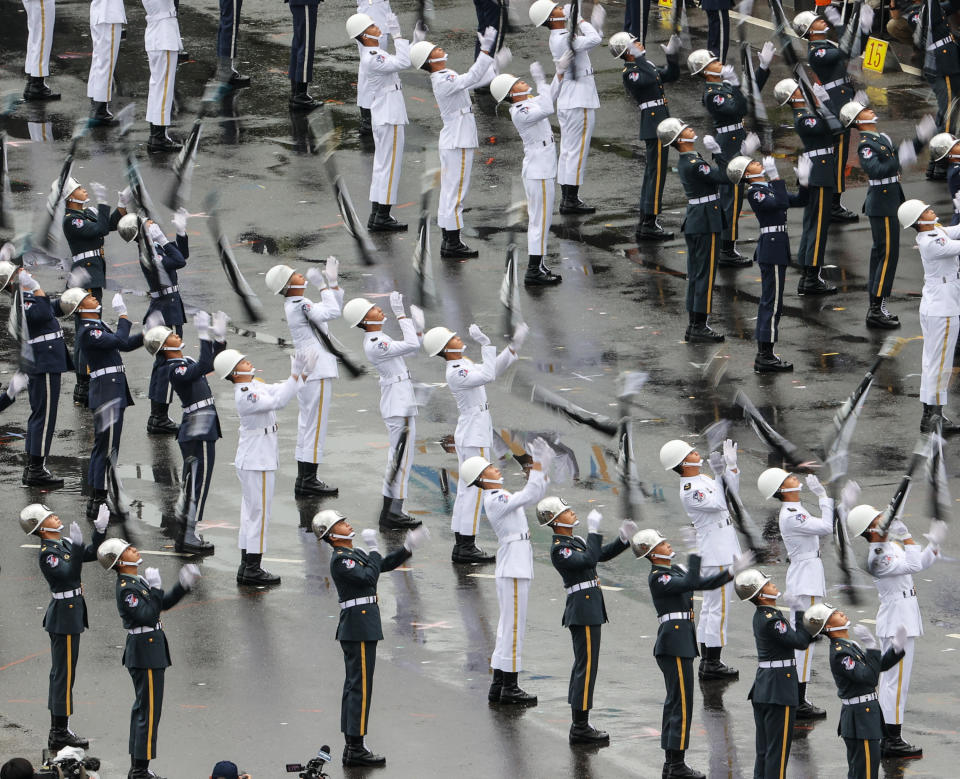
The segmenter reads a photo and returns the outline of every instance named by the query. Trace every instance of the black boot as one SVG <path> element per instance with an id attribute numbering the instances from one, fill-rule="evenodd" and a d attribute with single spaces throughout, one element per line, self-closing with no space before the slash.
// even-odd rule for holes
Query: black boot
<path id="1" fill-rule="evenodd" d="M 99 489 L 93 488 L 86 506 L 86 518 L 91 521 L 95 520 L 98 515 L 100 505 L 106 501 L 107 493 L 106 489 Z"/>
<path id="2" fill-rule="evenodd" d="M 932 433 L 939 422 L 939 416 L 935 410 L 935 406 L 922 403 L 922 414 L 920 424 L 920 433 L 925 434 Z"/>
<path id="3" fill-rule="evenodd" d="M 528 267 L 525 273 L 524 282 L 524 286 L 553 286 L 562 282 L 562 276 L 559 274 L 555 274 L 543 264 L 541 255 L 529 255 L 528 263 Z"/>
<path id="4" fill-rule="evenodd" d="M 528 693 L 521 689 L 517 682 L 518 673 L 503 671 L 503 682 L 499 701 L 501 704 L 514 705 L 533 706 L 537 705 L 537 696 Z"/>
<path id="5" fill-rule="evenodd" d="M 295 484 L 295 497 L 318 496 L 338 496 L 338 488 L 327 484 L 316 477 L 318 464 L 298 461 L 298 474 Z"/>
<path id="6" fill-rule="evenodd" d="M 55 476 L 46 468 L 44 457 L 31 455 L 29 457 L 29 463 L 25 468 L 22 477 L 22 481 L 23 485 L 28 486 L 38 487 L 46 489 L 57 489 L 63 486 L 64 482 L 61 478 Z"/>
<path id="7" fill-rule="evenodd" d="M 251 80 L 249 76 L 240 74 L 235 68 L 233 59 L 228 57 L 219 58 L 219 65 L 217 78 L 222 83 L 234 88 L 244 88 L 250 86 Z"/>
<path id="8" fill-rule="evenodd" d="M 52 716 L 52 722 L 48 737 L 48 747 L 49 751 L 55 754 L 65 747 L 73 747 L 86 749 L 90 746 L 88 740 L 74 733 L 68 726 L 68 717 L 64 716 Z"/>
<path id="9" fill-rule="evenodd" d="M 206 555 L 213 555 L 215 551 L 215 546 L 196 533 L 196 515 L 188 517 L 184 516 L 178 516 L 178 530 L 175 542 L 175 551 L 181 554 Z"/>
<path id="10" fill-rule="evenodd" d="M 946 179 L 947 169 L 947 165 L 942 161 L 935 161 L 932 157 L 930 158 L 926 172 L 926 180 L 941 181 Z"/>
<path id="11" fill-rule="evenodd" d="M 939 418 L 940 422 L 940 434 L 944 437 L 951 437 L 960 432 L 960 428 L 948 418 L 945 415 L 943 411 L 943 406 L 933 406 L 934 412 Z"/>
<path id="12" fill-rule="evenodd" d="M 289 105 L 292 110 L 299 111 L 310 111 L 319 106 L 319 102 L 309 94 L 307 82 L 291 82 L 291 96 L 289 100 Z"/>
<path id="13" fill-rule="evenodd" d="M 499 703 L 501 693 L 503 684 L 503 670 L 493 669 L 493 678 L 488 693 L 488 701 L 492 703 Z"/>
<path id="14" fill-rule="evenodd" d="M 246 550 L 241 550 L 241 560 L 238 568 L 237 575 L 237 584 L 241 583 L 247 559 L 247 554 Z"/>
<path id="15" fill-rule="evenodd" d="M 752 260 L 742 255 L 737 251 L 735 242 L 731 240 L 721 240 L 721 251 L 718 260 L 719 265 L 725 267 L 733 267 L 737 268 L 748 267 L 752 264 Z"/>
<path id="16" fill-rule="evenodd" d="M 891 758 L 900 759 L 922 758 L 923 754 L 923 749 L 903 741 L 901 734 L 903 725 L 894 725 L 884 724 L 884 737 L 881 742 L 881 757 L 885 759 Z"/>
<path id="17" fill-rule="evenodd" d="M 589 724 L 589 710 L 585 711 L 573 710 L 572 714 L 573 720 L 569 733 L 569 744 L 579 744 L 604 745 L 609 744 L 609 733 L 596 729 Z"/>
<path id="18" fill-rule="evenodd" d="M 871 297 L 868 312 L 865 319 L 866 327 L 874 329 L 896 329 L 900 327 L 900 322 L 898 317 L 891 315 L 886 308 L 885 299 L 881 297 Z"/>
<path id="19" fill-rule="evenodd" d="M 367 227 L 370 232 L 393 232 L 406 231 L 408 228 L 407 224 L 401 223 L 394 217 L 390 213 L 392 205 L 386 204 L 373 203 L 371 214 L 368 220 Z"/>
<path id="20" fill-rule="evenodd" d="M 845 207 L 841 201 L 841 194 L 838 192 L 834 192 L 830 217 L 832 222 L 851 223 L 859 221 L 859 216 Z"/>
<path id="21" fill-rule="evenodd" d="M 117 126 L 119 122 L 110 111 L 107 102 L 100 102 L 91 99 L 91 111 L 90 116 L 91 124 L 102 126 Z"/>
<path id="22" fill-rule="evenodd" d="M 798 284 L 797 293 L 799 296 L 810 295 L 824 295 L 835 294 L 838 290 L 835 286 L 824 281 L 820 276 L 820 271 L 819 267 L 803 266 L 801 278 Z"/>
<path id="23" fill-rule="evenodd" d="M 75 405 L 83 407 L 88 407 L 89 387 L 89 376 L 78 376 L 73 393 L 73 401 Z"/>
<path id="24" fill-rule="evenodd" d="M 803 720 L 807 721 L 826 718 L 826 711 L 810 703 L 806 698 L 806 693 L 807 683 L 799 683 L 799 705 L 796 711 L 796 718 L 798 721 Z"/>
<path id="25" fill-rule="evenodd" d="M 396 499 L 384 496 L 383 503 L 379 520 L 379 525 L 382 530 L 406 530 L 418 527 L 422 524 L 422 521 L 414 518 L 403 511 L 403 499 Z"/>
<path id="26" fill-rule="evenodd" d="M 27 76 L 26 85 L 23 94 L 24 101 L 45 101 L 58 100 L 61 98 L 61 94 L 50 89 L 45 82 L 44 77 L 39 77 Z"/>
<path id="27" fill-rule="evenodd" d="M 635 238 L 638 243 L 645 241 L 665 241 L 673 239 L 674 233 L 666 230 L 659 224 L 657 215 L 653 214 L 642 214 L 636 231 Z"/>
<path id="28" fill-rule="evenodd" d="M 684 750 L 665 750 L 665 760 L 662 773 L 662 779 L 706 779 L 705 774 L 691 768 L 685 764 L 684 754 Z"/>
<path id="29" fill-rule="evenodd" d="M 245 562 L 242 574 L 238 574 L 237 582 L 242 585 L 255 586 L 266 586 L 279 585 L 281 581 L 280 577 L 261 568 L 262 554 L 247 553 Z"/>
<path id="30" fill-rule="evenodd" d="M 475 544 L 475 535 L 463 535 L 459 533 L 455 533 L 456 542 L 453 548 L 451 559 L 456 563 L 485 563 L 495 561 L 495 555 L 487 554 Z"/>
<path id="31" fill-rule="evenodd" d="M 468 246 L 462 242 L 459 229 L 455 230 L 442 230 L 443 238 L 441 246 L 441 258 L 461 259 L 474 258 L 479 256 L 479 251 L 473 250 Z"/>
<path id="32" fill-rule="evenodd" d="M 147 432 L 150 434 L 162 434 L 177 435 L 180 427 L 168 417 L 169 404 L 151 401 L 151 412 L 148 418 L 147 425 Z"/>
<path id="33" fill-rule="evenodd" d="M 773 352 L 773 343 L 767 342 L 758 342 L 758 350 L 754 364 L 754 372 L 760 374 L 769 373 L 788 372 L 793 370 L 793 364 L 783 360 Z"/>
<path id="34" fill-rule="evenodd" d="M 725 664 L 721 660 L 722 647 L 707 647 L 701 644 L 702 652 L 702 656 L 698 671 L 698 678 L 705 681 L 714 680 L 731 680 L 739 678 L 739 671 Z"/>
<path id="35" fill-rule="evenodd" d="M 128 773 L 127 779 L 165 779 L 145 766 L 142 767 L 132 767 Z"/>
<path id="36" fill-rule="evenodd" d="M 596 209 L 584 203 L 579 197 L 578 193 L 579 189 L 579 185 L 561 185 L 562 196 L 559 210 L 561 214 L 590 214 L 595 213 Z"/>
<path id="37" fill-rule="evenodd" d="M 688 342 L 718 343 L 725 341 L 725 336 L 709 327 L 707 323 L 708 315 L 703 313 L 694 313 L 691 324 L 688 326 L 685 336 Z"/>
<path id="38" fill-rule="evenodd" d="M 364 108 L 360 107 L 360 114 L 361 119 L 358 131 L 360 136 L 365 137 L 372 137 L 372 131 L 371 110 L 368 108 Z"/>
<path id="39" fill-rule="evenodd" d="M 353 736 L 345 735 L 345 745 L 342 760 L 343 766 L 372 767 L 381 767 L 386 765 L 386 758 L 380 755 L 375 754 L 366 747 L 362 736 Z"/>
<path id="40" fill-rule="evenodd" d="M 168 152 L 177 151 L 182 148 L 182 143 L 170 137 L 167 132 L 167 127 L 162 125 L 155 125 L 150 123 L 150 135 L 148 141 L 147 148 L 148 152 Z"/>

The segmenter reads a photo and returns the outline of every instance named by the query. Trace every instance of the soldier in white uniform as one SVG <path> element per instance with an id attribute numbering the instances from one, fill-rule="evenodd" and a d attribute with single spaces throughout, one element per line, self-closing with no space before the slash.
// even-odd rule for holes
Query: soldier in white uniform
<path id="1" fill-rule="evenodd" d="M 234 463 L 242 489 L 240 527 L 238 545 L 241 551 L 241 563 L 237 573 L 238 585 L 280 585 L 281 578 L 263 569 L 261 563 L 267 544 L 267 534 L 275 485 L 275 473 L 279 466 L 276 411 L 286 406 L 296 393 L 302 376 L 311 373 L 314 366 L 312 355 L 295 354 L 291 358 L 291 375 L 283 383 L 267 384 L 254 378 L 255 368 L 244 355 L 234 349 L 225 349 L 214 358 L 214 372 L 221 378 L 235 384 L 235 401 L 240 420 L 238 444 Z"/>
<path id="2" fill-rule="evenodd" d="M 418 412 L 410 373 L 403 358 L 419 351 L 423 328 L 423 313 L 417 306 L 411 306 L 411 317 L 407 317 L 401 293 L 395 291 L 390 294 L 390 305 L 403 334 L 402 340 L 395 340 L 381 330 L 386 318 L 381 308 L 362 298 L 354 298 L 343 307 L 343 320 L 349 327 L 359 327 L 364 330 L 363 347 L 365 355 L 378 372 L 381 395 L 379 409 L 387 429 L 390 446 L 388 451 L 383 486 L 383 504 L 379 520 L 381 530 L 412 529 L 422 523 L 403 511 L 413 461 L 416 433 L 415 420 Z"/>
<path id="3" fill-rule="evenodd" d="M 942 423 L 942 433 L 954 433 L 960 429 L 946 418 L 943 411 L 946 404 L 960 320 L 960 225 L 944 226 L 940 224 L 935 211 L 920 200 L 908 200 L 898 208 L 898 218 L 903 230 L 912 227 L 917 231 L 916 239 L 924 269 L 924 283 L 919 311 L 923 342 L 920 394 L 923 410 L 920 425 L 921 433 L 931 432 L 939 419 Z"/>
<path id="4" fill-rule="evenodd" d="M 346 24 L 347 35 L 360 43 L 360 60 L 359 71 L 369 92 L 371 117 L 375 149 L 369 198 L 373 204 L 367 227 L 372 232 L 402 231 L 408 228 L 390 215 L 391 206 L 397 202 L 405 135 L 405 126 L 408 121 L 399 73 L 410 66 L 410 43 L 402 37 L 398 21 L 394 14 L 389 14 L 388 31 L 394 39 L 395 55 L 380 47 L 381 30 L 369 15 L 359 13 L 350 17 Z"/>
<path id="5" fill-rule="evenodd" d="M 127 23 L 123 0 L 92 0 L 90 7 L 90 29 L 92 52 L 87 88 L 87 95 L 91 101 L 91 111 L 90 118 L 98 124 L 106 126 L 115 126 L 117 122 L 110 110 L 109 104 L 112 98 L 114 75 L 122 34 L 123 25 Z"/>
<path id="6" fill-rule="evenodd" d="M 600 106 L 589 52 L 602 42 L 602 28 L 606 13 L 602 5 L 595 2 L 589 22 L 579 18 L 576 33 L 571 40 L 565 8 L 549 0 L 537 0 L 529 9 L 530 20 L 534 25 L 545 26 L 550 30 L 549 46 L 553 60 L 557 60 L 570 50 L 574 51 L 574 60 L 564 74 L 557 100 L 557 115 L 560 127 L 560 146 L 557 175 L 561 190 L 561 201 L 559 209 L 561 214 L 593 214 L 596 210 L 579 199 L 579 189 L 583 182 L 595 121 L 595 112 Z"/>
<path id="7" fill-rule="evenodd" d="M 724 442 L 722 455 L 715 451 L 709 461 L 717 480 L 701 473 L 703 461 L 696 449 L 686 441 L 675 439 L 664 444 L 660 451 L 660 461 L 665 470 L 677 472 L 681 478 L 679 493 L 682 505 L 694 527 L 704 576 L 713 576 L 732 564 L 741 551 L 719 476 L 723 473 L 731 489 L 738 493 L 740 474 L 737 464 L 736 446 L 730 439 Z M 718 588 L 704 591 L 700 617 L 697 627 L 697 639 L 701 646 L 701 660 L 698 671 L 699 678 L 705 680 L 729 680 L 738 678 L 739 672 L 721 661 L 722 649 L 726 642 L 728 608 L 735 600 L 732 580 Z"/>
<path id="8" fill-rule="evenodd" d="M 906 637 L 902 644 L 905 654 L 898 664 L 880 674 L 878 689 L 879 701 L 884 721 L 884 737 L 881 742 L 882 758 L 922 758 L 922 748 L 906 743 L 901 736 L 915 649 L 915 638 L 923 635 L 922 618 L 912 575 L 931 567 L 940 555 L 940 547 L 946 538 L 947 524 L 938 520 L 933 520 L 926 536 L 930 543 L 924 548 L 914 541 L 906 525 L 899 519 L 894 519 L 884 535 L 878 528 L 885 513 L 865 503 L 852 509 L 846 519 L 850 537 L 864 536 L 869 543 L 866 569 L 872 576 L 880 598 L 880 604 L 876 619 L 876 634 L 881 640 L 884 653 L 891 646 L 899 628 L 905 627 Z"/>
<path id="9" fill-rule="evenodd" d="M 393 14 L 389 0 L 357 0 L 357 13 L 369 16 L 381 32 L 377 44 L 379 48 L 386 49 L 390 41 L 390 37 L 386 32 L 389 28 L 390 19 Z M 364 136 L 372 136 L 371 112 L 372 94 L 366 73 L 361 67 L 358 71 L 357 86 L 357 105 L 360 110 L 361 122 L 359 129 L 360 134 Z M 363 44 L 358 41 L 358 53 L 363 55 Z"/>
<path id="10" fill-rule="evenodd" d="M 498 354 L 487 336 L 474 324 L 469 327 L 470 337 L 481 346 L 481 363 L 477 364 L 464 356 L 464 342 L 455 332 L 443 327 L 434 327 L 424 335 L 424 348 L 429 356 L 439 356 L 446 361 L 445 380 L 455 399 L 459 414 L 454 440 L 460 470 L 452 515 L 451 528 L 456 538 L 451 561 L 461 563 L 484 563 L 495 559 L 476 545 L 475 539 L 482 510 L 482 495 L 480 489 L 463 478 L 463 465 L 467 459 L 478 456 L 486 458 L 491 455 L 493 439 L 492 421 L 484 385 L 491 383 L 517 360 L 517 352 L 525 339 L 529 329 L 525 323 L 520 323 L 515 331 L 513 341 Z"/>
<path id="11" fill-rule="evenodd" d="M 516 705 L 537 705 L 537 696 L 528 693 L 519 687 L 517 679 L 522 666 L 522 654 L 526 623 L 526 614 L 530 585 L 534 575 L 532 546 L 529 539 L 529 527 L 523 508 L 537 503 L 545 494 L 547 482 L 546 474 L 554 457 L 552 449 L 541 439 L 537 439 L 527 447 L 533 461 L 525 487 L 515 494 L 502 489 L 503 478 L 500 470 L 485 458 L 477 456 L 464 461 L 460 477 L 469 484 L 476 484 L 483 492 L 483 503 L 487 518 L 497 536 L 499 544 L 495 573 L 499 605 L 499 618 L 495 648 L 491 658 L 493 678 L 488 694 L 489 702 Z"/>
<path id="12" fill-rule="evenodd" d="M 764 499 L 776 498 L 781 501 L 779 516 L 779 528 L 789 562 L 786 578 L 785 603 L 791 607 L 791 618 L 795 621 L 797 611 L 804 611 L 825 598 L 826 584 L 820 549 L 820 537 L 832 535 L 834 528 L 834 502 L 814 474 L 808 475 L 806 481 L 808 487 L 818 499 L 821 512 L 820 518 L 811 514 L 800 501 L 801 482 L 797 477 L 780 468 L 768 468 L 758 478 L 758 489 Z M 806 699 L 806 689 L 812 670 L 813 643 L 806 648 L 795 650 L 799 688 L 799 705 L 796 711 L 797 720 L 812 720 L 826 717 L 826 711 L 812 704 Z"/>
<path id="13" fill-rule="evenodd" d="M 23 97 L 25 101 L 35 101 L 58 100 L 61 96 L 59 92 L 53 92 L 45 82 L 45 77 L 50 75 L 49 64 L 55 20 L 55 0 L 21 0 L 26 12 L 28 32 L 24 70 L 27 76 Z"/>
<path id="14" fill-rule="evenodd" d="M 428 41 L 418 41 L 409 49 L 412 66 L 430 72 L 430 81 L 443 123 L 439 138 L 439 152 L 441 171 L 440 191 L 438 200 L 437 223 L 442 231 L 441 258 L 462 259 L 477 257 L 479 253 L 464 244 L 461 238 L 463 203 L 469 190 L 474 153 L 478 145 L 477 130 L 470 91 L 480 86 L 493 65 L 492 49 L 497 33 L 495 28 L 487 27 L 482 38 L 481 51 L 474 63 L 466 73 L 459 74 L 446 66 L 447 53 L 441 48 Z"/>
<path id="15" fill-rule="evenodd" d="M 170 125 L 179 52 L 182 46 L 176 8 L 173 0 L 142 0 L 146 15 L 144 42 L 149 61 L 150 73 L 146 118 L 150 125 L 150 134 L 147 151 L 173 151 L 182 148 L 182 143 L 169 137 L 166 128 Z"/>
<path id="16" fill-rule="evenodd" d="M 343 292 L 338 283 L 338 259 L 328 256 L 323 272 L 316 268 L 308 269 L 306 277 L 285 265 L 274 266 L 266 275 L 266 286 L 275 294 L 284 295 L 284 311 L 297 353 L 305 356 L 309 354 L 315 363 L 314 370 L 304 377 L 297 393 L 299 407 L 297 444 L 295 453 L 298 469 L 294 493 L 296 497 L 338 495 L 338 489 L 317 478 L 318 464 L 323 461 L 324 446 L 333 392 L 333 380 L 339 376 L 336 357 L 328 351 L 317 330 L 329 335 L 327 322 L 340 317 L 343 301 Z M 303 292 L 308 281 L 320 289 L 320 301 L 314 302 L 304 296 Z"/>

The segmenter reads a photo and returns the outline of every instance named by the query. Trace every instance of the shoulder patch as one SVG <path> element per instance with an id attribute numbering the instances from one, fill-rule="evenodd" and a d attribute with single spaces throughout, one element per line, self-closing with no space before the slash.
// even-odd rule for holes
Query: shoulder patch
<path id="1" fill-rule="evenodd" d="M 90 330 L 91 336 L 98 339 L 101 338 L 103 334 L 103 330 L 98 328 Z"/>
<path id="2" fill-rule="evenodd" d="M 382 341 L 378 343 L 376 348 L 381 351 L 385 352 L 389 349 L 389 345 L 385 342 Z"/>
<path id="3" fill-rule="evenodd" d="M 352 569 L 356 566 L 356 562 L 352 559 L 347 557 L 342 559 L 343 565 L 348 569 Z"/>
<path id="4" fill-rule="evenodd" d="M 499 502 L 503 503 L 507 503 L 509 499 L 507 495 L 502 493 L 496 496 L 496 500 Z"/>
<path id="5" fill-rule="evenodd" d="M 50 554 L 45 559 L 46 564 L 50 567 L 55 568 L 59 566 L 60 560 L 56 555 Z"/>
<path id="6" fill-rule="evenodd" d="M 564 547 L 559 550 L 560 555 L 565 558 L 569 558 L 572 554 L 572 550 L 568 547 Z"/>
<path id="7" fill-rule="evenodd" d="M 71 220 L 71 224 L 77 228 L 81 228 L 84 224 L 84 220 L 80 218 L 75 218 Z"/>
<path id="8" fill-rule="evenodd" d="M 787 627 L 786 623 L 782 620 L 778 620 L 774 625 L 775 630 L 782 635 L 787 632 Z"/>
<path id="9" fill-rule="evenodd" d="M 849 671 L 852 671 L 856 664 L 856 662 L 853 658 L 849 656 L 845 656 L 842 661 L 842 665 Z"/>
<path id="10" fill-rule="evenodd" d="M 766 199 L 766 194 L 761 191 L 756 191 L 751 193 L 751 197 L 757 202 L 761 202 Z"/>
<path id="11" fill-rule="evenodd" d="M 136 607 L 139 603 L 139 597 L 132 591 L 127 593 L 124 597 L 124 601 L 128 606 L 132 608 Z"/>
<path id="12" fill-rule="evenodd" d="M 301 311 L 308 314 L 311 309 L 311 303 L 306 302 L 302 304 L 301 305 Z"/>
<path id="13" fill-rule="evenodd" d="M 635 71 L 631 72 L 630 72 L 628 76 L 629 80 L 633 81 L 637 81 L 639 78 L 639 73 Z"/>
<path id="14" fill-rule="evenodd" d="M 187 370 L 186 366 L 178 366 L 179 367 L 175 368 L 175 374 L 181 375 L 185 374 Z"/>
<path id="15" fill-rule="evenodd" d="M 867 159 L 871 158 L 873 155 L 873 150 L 868 146 L 863 146 L 860 151 L 861 156 Z"/>
<path id="16" fill-rule="evenodd" d="M 668 583 L 673 577 L 669 574 L 662 574 L 657 578 L 657 582 L 663 584 Z"/>
<path id="17" fill-rule="evenodd" d="M 804 125 L 811 128 L 817 125 L 817 119 L 813 117 L 808 117 L 803 120 Z"/>
<path id="18" fill-rule="evenodd" d="M 696 490 L 692 496 L 694 502 L 698 503 L 702 503 L 705 499 L 705 493 L 701 490 Z"/>
<path id="19" fill-rule="evenodd" d="M 702 162 L 698 165 L 698 169 L 701 174 L 708 175 L 711 169 L 708 163 Z"/>
<path id="20" fill-rule="evenodd" d="M 465 368 L 461 368 L 457 371 L 457 375 L 462 378 L 466 377 L 468 375 L 469 371 Z"/>

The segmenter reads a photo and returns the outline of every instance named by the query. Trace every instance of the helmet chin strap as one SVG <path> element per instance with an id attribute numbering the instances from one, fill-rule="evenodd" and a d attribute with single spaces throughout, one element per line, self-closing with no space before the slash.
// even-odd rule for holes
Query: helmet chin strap
<path id="1" fill-rule="evenodd" d="M 482 482 L 487 483 L 499 485 L 503 485 L 503 476 L 498 479 L 486 478 L 481 479 Z"/>
<path id="2" fill-rule="evenodd" d="M 465 352 L 465 348 L 466 347 L 462 346 L 458 348 L 448 347 L 444 348 L 443 352 L 446 353 L 446 352 L 455 353 L 459 354 Z"/>
<path id="3" fill-rule="evenodd" d="M 41 527 L 38 529 L 44 532 L 54 533 L 60 535 L 61 535 L 63 530 L 62 526 L 58 528 L 46 527 Z"/>
<path id="4" fill-rule="evenodd" d="M 675 557 L 676 553 L 672 552 L 668 555 L 652 553 L 650 555 L 651 558 L 658 558 L 662 559 L 671 560 Z"/>
<path id="5" fill-rule="evenodd" d="M 445 52 L 444 55 L 441 57 L 428 58 L 428 63 L 447 62 L 448 56 Z"/>
<path id="6" fill-rule="evenodd" d="M 915 224 L 922 225 L 936 225 L 939 223 L 938 220 L 918 220 Z"/>
<path id="7" fill-rule="evenodd" d="M 580 523 L 578 519 L 571 523 L 562 523 L 554 520 L 551 524 L 556 527 L 572 528 L 576 526 Z"/>
<path id="8" fill-rule="evenodd" d="M 253 376 L 255 371 L 244 371 L 234 370 L 231 375 L 238 376 Z"/>
<path id="9" fill-rule="evenodd" d="M 368 34 L 365 30 L 361 35 L 362 38 L 367 38 L 365 39 L 376 41 L 379 43 L 379 37 Z"/>
<path id="10" fill-rule="evenodd" d="M 347 535 L 332 533 L 328 534 L 330 538 L 342 540 L 352 540 L 356 535 L 355 531 L 353 531 Z"/>
<path id="11" fill-rule="evenodd" d="M 307 285 L 305 283 L 301 284 L 291 284 L 286 284 L 286 290 L 295 289 L 305 289 Z"/>
<path id="12" fill-rule="evenodd" d="M 832 632 L 837 631 L 844 630 L 848 629 L 851 625 L 849 619 L 844 625 L 831 627 L 825 627 L 822 632 Z"/>

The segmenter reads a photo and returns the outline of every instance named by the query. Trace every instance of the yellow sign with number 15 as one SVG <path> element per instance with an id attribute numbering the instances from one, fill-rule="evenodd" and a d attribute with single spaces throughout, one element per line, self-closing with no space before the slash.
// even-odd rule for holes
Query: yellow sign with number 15
<path id="1" fill-rule="evenodd" d="M 883 72 L 886 54 L 888 47 L 888 42 L 873 37 L 869 37 L 864 51 L 863 60 L 863 69 L 870 70 L 879 73 Z"/>

